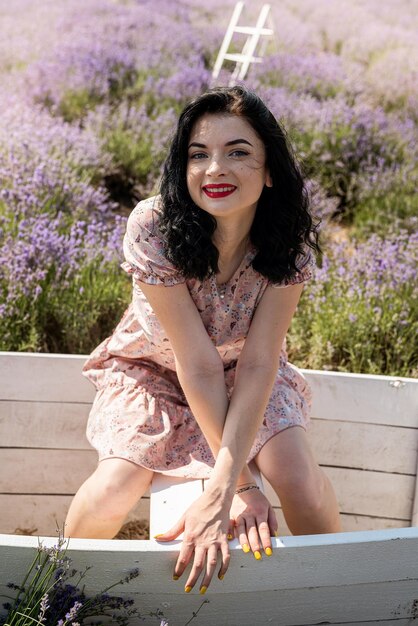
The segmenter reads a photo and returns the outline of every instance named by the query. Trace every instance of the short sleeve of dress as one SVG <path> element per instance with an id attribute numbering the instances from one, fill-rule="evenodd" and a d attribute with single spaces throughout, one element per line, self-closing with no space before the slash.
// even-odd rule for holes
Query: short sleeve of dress
<path id="1" fill-rule="evenodd" d="M 164 254 L 162 237 L 158 229 L 158 204 L 155 200 L 151 199 L 139 202 L 128 218 L 127 227 L 123 242 L 123 247 L 125 262 L 121 264 L 122 269 L 133 276 L 134 281 L 156 285 L 171 286 L 185 282 L 185 278 L 172 263 L 167 260 Z"/>
<path id="2" fill-rule="evenodd" d="M 270 281 L 269 284 L 275 288 L 283 288 L 288 286 L 302 283 L 311 279 L 313 276 L 316 265 L 315 258 L 311 250 L 309 248 L 305 255 L 299 255 L 296 260 L 296 265 L 298 269 L 291 278 L 285 278 L 283 281 L 277 282 Z"/>

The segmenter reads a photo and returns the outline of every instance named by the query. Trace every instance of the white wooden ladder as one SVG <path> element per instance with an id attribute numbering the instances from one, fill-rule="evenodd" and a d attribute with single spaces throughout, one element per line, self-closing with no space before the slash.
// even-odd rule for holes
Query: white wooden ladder
<path id="1" fill-rule="evenodd" d="M 224 61 L 227 60 L 235 62 L 236 64 L 230 79 L 230 85 L 234 84 L 237 80 L 244 80 L 251 63 L 261 63 L 266 49 L 268 37 L 274 36 L 274 30 L 271 21 L 269 4 L 264 4 L 261 9 L 255 26 L 237 26 L 245 3 L 241 1 L 236 4 L 213 69 L 212 75 L 212 79 L 218 78 Z M 241 53 L 229 53 L 230 44 L 235 33 L 247 34 L 247 38 L 242 49 Z M 257 57 L 255 55 L 260 37 L 264 38 Z M 270 23 L 268 29 L 266 26 L 268 19 Z"/>

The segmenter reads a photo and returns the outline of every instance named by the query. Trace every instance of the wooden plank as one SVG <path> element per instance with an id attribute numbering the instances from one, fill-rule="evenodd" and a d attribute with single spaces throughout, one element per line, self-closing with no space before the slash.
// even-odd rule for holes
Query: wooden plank
<path id="1" fill-rule="evenodd" d="M 307 370 L 302 370 L 314 391 L 313 415 L 322 419 L 376 423 L 398 426 L 418 427 L 418 381 L 410 378 L 400 378 Z M 87 356 L 83 355 L 65 355 L 30 353 L 0 352 L 0 399 L 33 401 L 76 402 L 91 402 L 94 396 L 94 387 L 80 373 Z"/>
<path id="2" fill-rule="evenodd" d="M 30 495 L 0 494 L 0 533 L 7 533 L 32 534 L 55 537 L 57 527 L 62 528 L 73 496 L 69 495 Z M 127 521 L 135 519 L 142 519 L 149 520 L 149 496 L 144 496 L 138 503 L 127 517 Z"/>
<path id="3" fill-rule="evenodd" d="M 94 386 L 82 376 L 82 367 L 87 357 L 78 355 L 68 355 L 28 353 L 0 352 L 0 398 L 8 400 L 69 402 L 92 402 L 95 393 Z"/>
<path id="4" fill-rule="evenodd" d="M 205 597 L 209 602 L 203 606 L 198 619 L 199 626 L 228 625 L 252 626 L 259 624 L 311 625 L 320 623 L 347 624 L 412 619 L 417 618 L 416 599 L 417 582 L 416 555 L 418 548 L 418 529 L 407 529 L 369 533 L 343 533 L 335 535 L 292 537 L 273 541 L 273 556 L 258 562 L 231 544 L 232 557 L 229 571 L 222 582 L 215 578 Z M 140 577 L 116 590 L 118 594 L 133 599 L 144 616 L 159 607 L 164 609 L 164 617 L 174 624 L 184 624 L 204 601 L 197 591 L 184 594 L 184 578 L 172 582 L 173 565 L 178 555 L 178 542 L 163 546 L 151 541 L 99 541 L 73 539 L 67 552 L 76 569 L 82 571 L 87 565 L 93 568 L 83 581 L 87 595 L 98 592 L 104 587 L 123 577 L 133 567 L 140 567 Z M 37 540 L 33 537 L 2 536 L 0 558 L 0 581 L 3 585 L 10 580 L 10 571 L 19 580 L 32 559 Z"/>
<path id="5" fill-rule="evenodd" d="M 201 494 L 203 490 L 203 480 L 186 480 L 179 478 L 169 477 L 159 474 L 155 474 L 152 483 L 152 490 L 150 514 L 150 536 L 153 537 L 158 534 L 168 531 L 179 519 L 183 513 Z"/>
<path id="6" fill-rule="evenodd" d="M 310 370 L 301 370 L 312 388 L 313 394 L 312 416 L 324 419 L 383 424 L 416 428 L 418 424 L 418 380 L 410 378 L 399 377 L 379 376 Z"/>
<path id="7" fill-rule="evenodd" d="M 308 434 L 315 457 L 320 464 L 341 467 L 347 467 L 368 470 L 415 475 L 416 469 L 418 442 L 418 429 L 359 423 L 313 419 Z"/>
<path id="8" fill-rule="evenodd" d="M 411 520 L 415 481 L 415 477 L 410 476 L 366 471 L 328 467 L 324 468 L 334 487 L 340 507 L 341 512 L 346 513 L 403 520 Z M 271 486 L 265 481 L 265 493 L 274 506 L 279 506 L 279 501 Z"/>
<path id="9" fill-rule="evenodd" d="M 409 521 L 405 520 L 395 520 L 388 518 L 380 518 L 360 515 L 340 514 L 342 530 L 344 532 L 352 532 L 400 528 L 406 528 L 410 526 Z M 287 525 L 281 508 L 274 507 L 279 526 L 279 536 L 288 536 L 292 535 Z"/>
<path id="10" fill-rule="evenodd" d="M 95 469 L 97 465 L 97 453 L 92 450 L 80 451 L 68 450 L 16 449 L 10 448 L 0 448 L 0 466 L 2 470 L 0 476 L 0 492 L 5 493 L 49 494 L 74 494 L 80 486 Z"/>
<path id="11" fill-rule="evenodd" d="M 0 452 L 0 465 L 2 469 L 0 477 L 0 491 L 7 493 L 73 493 L 96 467 L 96 451 L 45 450 L 17 449 L 2 448 Z M 407 520 L 411 519 L 415 482 L 415 477 L 405 475 L 327 467 L 326 472 L 334 486 L 343 513 L 360 514 L 376 517 L 391 518 Z M 275 507 L 279 505 L 278 499 L 271 487 L 266 482 L 266 493 Z"/>
<path id="12" fill-rule="evenodd" d="M 29 402 L 21 401 L 0 401 L 0 446 L 11 447 L 78 449 L 91 449 L 85 435 L 87 420 L 92 403 Z"/>

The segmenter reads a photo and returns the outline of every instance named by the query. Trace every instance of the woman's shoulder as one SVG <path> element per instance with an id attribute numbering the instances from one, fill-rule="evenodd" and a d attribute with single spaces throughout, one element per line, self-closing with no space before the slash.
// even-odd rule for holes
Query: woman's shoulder
<path id="1" fill-rule="evenodd" d="M 160 194 L 155 196 L 141 200 L 132 211 L 128 219 L 128 229 L 133 230 L 137 229 L 139 234 L 140 232 L 145 230 L 150 234 L 158 237 L 160 235 L 159 230 L 159 221 L 161 214 L 162 206 Z"/>

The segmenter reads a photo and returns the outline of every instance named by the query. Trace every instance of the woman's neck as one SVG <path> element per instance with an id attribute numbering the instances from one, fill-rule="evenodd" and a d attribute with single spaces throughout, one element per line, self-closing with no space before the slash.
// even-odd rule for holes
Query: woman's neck
<path id="1" fill-rule="evenodd" d="M 219 252 L 220 263 L 227 264 L 239 257 L 244 255 L 247 248 L 250 237 L 250 230 L 247 224 L 238 222 L 233 225 L 218 225 L 213 236 L 213 241 Z"/>

